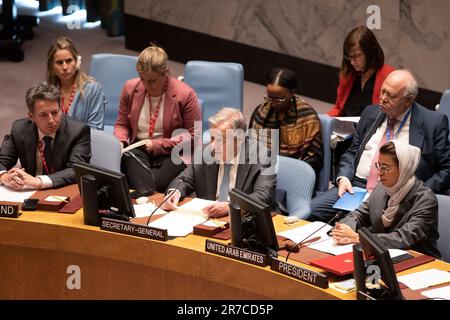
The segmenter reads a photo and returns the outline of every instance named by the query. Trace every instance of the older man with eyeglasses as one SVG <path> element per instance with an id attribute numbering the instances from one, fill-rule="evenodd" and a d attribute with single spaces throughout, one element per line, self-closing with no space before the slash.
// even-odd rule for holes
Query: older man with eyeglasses
<path id="1" fill-rule="evenodd" d="M 332 207 L 337 200 L 346 192 L 352 193 L 354 186 L 367 188 L 369 192 L 373 190 L 378 181 L 376 165 L 379 147 L 387 141 L 398 140 L 417 147 L 421 149 L 421 158 L 415 175 L 436 193 L 443 193 L 450 188 L 450 144 L 448 139 L 449 129 L 447 116 L 437 112 L 427 109 L 415 102 L 418 91 L 418 85 L 411 72 L 404 70 L 397 70 L 389 74 L 381 88 L 379 105 L 369 105 L 363 113 L 357 126 L 351 147 L 344 153 L 339 164 L 336 169 L 336 187 L 313 199 L 311 205 L 310 221 L 327 221 L 336 214 L 337 210 Z"/>

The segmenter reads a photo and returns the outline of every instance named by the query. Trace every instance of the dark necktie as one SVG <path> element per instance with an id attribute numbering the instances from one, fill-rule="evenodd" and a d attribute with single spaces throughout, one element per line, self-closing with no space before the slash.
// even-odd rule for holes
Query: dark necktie
<path id="1" fill-rule="evenodd" d="M 45 136 L 44 135 L 43 140 L 45 144 L 44 149 L 44 156 L 47 167 L 46 169 L 44 165 L 44 167 L 43 169 L 47 171 L 47 175 L 48 174 L 52 173 L 53 163 L 53 152 L 51 143 L 53 139 L 53 138 L 49 136 Z"/>
<path id="2" fill-rule="evenodd" d="M 223 202 L 227 201 L 228 199 L 229 188 L 230 174 L 230 170 L 232 165 L 230 164 L 225 163 L 224 166 L 224 172 L 219 191 L 218 201 Z"/>

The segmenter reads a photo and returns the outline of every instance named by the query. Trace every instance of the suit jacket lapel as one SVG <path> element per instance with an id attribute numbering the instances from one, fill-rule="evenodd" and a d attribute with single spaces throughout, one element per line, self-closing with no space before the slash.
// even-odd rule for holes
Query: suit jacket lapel
<path id="1" fill-rule="evenodd" d="M 424 133 L 423 119 L 422 115 L 419 113 L 415 103 L 410 107 L 412 108 L 411 113 L 410 120 L 409 139 L 409 143 L 419 148 L 421 148 L 424 140 L 425 132 Z"/>
<path id="2" fill-rule="evenodd" d="M 138 128 L 137 129 L 139 119 L 146 95 L 146 91 L 144 85 L 140 81 L 133 92 L 132 98 L 133 100 L 131 104 L 130 116 L 130 121 L 129 123 L 133 126 L 132 129 L 132 138 L 131 136 L 132 141 L 129 142 L 133 142 L 136 137 Z"/>
<path id="3" fill-rule="evenodd" d="M 367 119 L 368 123 L 369 126 L 372 121 L 375 123 L 370 127 L 369 131 L 365 133 L 362 141 L 361 141 L 357 156 L 355 162 L 355 171 L 357 170 L 356 169 L 363 151 L 364 151 L 365 147 L 365 146 L 384 120 L 386 116 L 386 114 L 381 112 L 378 112 L 375 119 L 371 118 Z"/>
<path id="4" fill-rule="evenodd" d="M 173 117 L 173 113 L 175 108 L 176 97 L 176 93 L 174 89 L 174 86 L 172 82 L 172 80 L 169 76 L 168 83 L 168 85 L 164 101 L 163 125 L 163 136 L 166 138 L 170 138 L 172 133 L 171 126 Z"/>
<path id="5" fill-rule="evenodd" d="M 215 200 L 216 199 L 218 178 L 219 166 L 218 164 L 207 164 L 206 167 L 206 189 L 207 187 L 206 193 L 207 197 L 211 200 Z"/>
<path id="6" fill-rule="evenodd" d="M 65 150 L 67 150 L 67 142 L 68 138 L 66 130 L 66 121 L 64 117 L 59 128 L 57 132 L 56 131 L 55 139 L 53 147 L 53 158 L 54 170 L 57 171 L 61 170 L 63 166 L 62 166 Z"/>
<path id="7" fill-rule="evenodd" d="M 37 127 L 34 123 L 30 121 L 31 125 L 31 128 L 25 132 L 25 140 L 24 142 L 25 150 L 24 154 L 26 155 L 26 163 L 22 164 L 26 171 L 27 172 L 33 175 L 36 175 L 36 163 L 37 145 L 39 137 L 38 134 Z"/>

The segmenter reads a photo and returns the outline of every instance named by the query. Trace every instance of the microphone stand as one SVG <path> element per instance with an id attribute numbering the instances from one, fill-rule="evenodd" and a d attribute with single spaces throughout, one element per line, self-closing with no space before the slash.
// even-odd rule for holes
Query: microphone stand
<path id="1" fill-rule="evenodd" d="M 165 198 L 151 213 L 147 220 L 146 225 L 147 225 L 147 227 L 150 222 L 150 220 L 153 215 L 168 199 L 177 191 L 178 191 L 178 188 L 183 181 L 184 183 L 184 179 L 180 177 L 178 177 L 179 181 L 176 187 L 172 190 L 171 191 Z"/>
<path id="2" fill-rule="evenodd" d="M 160 204 L 160 205 L 155 208 L 151 213 L 147 220 L 146 225 L 148 225 L 152 216 L 177 190 L 181 183 L 185 181 L 184 180 L 181 176 L 176 178 L 180 180 L 176 186 L 167 196 Z M 140 165 L 150 173 L 153 179 L 155 182 L 155 178 L 153 173 L 151 169 L 144 163 L 131 152 L 127 151 L 122 154 L 129 156 L 130 156 L 136 160 Z"/>
<path id="3" fill-rule="evenodd" d="M 326 223 L 303 239 L 297 243 L 288 250 L 288 254 L 285 261 L 287 262 L 290 255 L 293 250 L 297 247 L 305 242 L 305 240 L 306 240 L 319 231 L 327 225 L 328 225 L 334 221 L 335 220 L 339 220 L 343 217 L 344 213 L 341 211 L 339 211 L 335 216 Z"/>

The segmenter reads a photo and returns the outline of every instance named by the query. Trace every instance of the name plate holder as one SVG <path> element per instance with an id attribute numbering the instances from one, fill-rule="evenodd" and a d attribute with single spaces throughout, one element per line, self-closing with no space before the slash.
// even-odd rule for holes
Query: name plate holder
<path id="1" fill-rule="evenodd" d="M 320 288 L 327 289 L 328 287 L 328 276 L 324 274 L 317 272 L 295 265 L 282 261 L 278 259 L 272 259 L 271 270 L 272 270 L 290 277 L 310 284 L 316 286 Z"/>
<path id="2" fill-rule="evenodd" d="M 0 204 L 0 217 L 11 218 L 17 218 L 23 213 L 19 212 L 19 206 L 16 204 Z"/>
<path id="3" fill-rule="evenodd" d="M 264 267 L 269 265 L 272 258 L 269 255 L 256 252 L 217 242 L 209 240 L 206 240 L 205 245 L 205 251 L 236 260 L 248 263 L 259 266 Z"/>
<path id="4" fill-rule="evenodd" d="M 101 217 L 100 229 L 117 233 L 125 234 L 154 240 L 163 241 L 168 241 L 168 235 L 167 230 L 151 227 L 145 225 L 139 224 L 135 224 L 130 222 L 113 219 Z"/>

